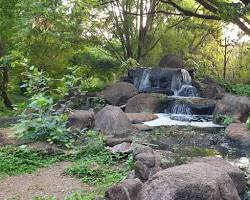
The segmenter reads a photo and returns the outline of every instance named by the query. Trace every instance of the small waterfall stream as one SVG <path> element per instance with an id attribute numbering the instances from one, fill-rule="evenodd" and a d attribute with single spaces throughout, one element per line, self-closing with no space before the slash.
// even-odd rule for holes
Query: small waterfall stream
<path id="1" fill-rule="evenodd" d="M 162 69 L 144 69 L 139 80 L 137 76 L 134 80 L 134 85 L 138 87 L 139 91 L 146 92 L 148 91 L 153 92 L 157 90 L 155 89 L 167 89 L 172 91 L 174 95 L 174 96 L 187 97 L 197 97 L 198 95 L 197 89 L 193 86 L 192 85 L 192 79 L 188 71 L 184 69 L 166 69 L 160 68 Z M 185 104 L 176 102 L 172 105 L 171 106 L 170 112 L 176 114 L 186 114 L 190 115 L 192 114 L 192 110 Z"/>
<path id="2" fill-rule="evenodd" d="M 161 93 L 166 95 L 169 97 L 167 103 L 162 105 L 162 112 L 158 114 L 159 119 L 153 121 L 148 123 L 148 125 L 157 126 L 161 124 L 164 125 L 191 125 L 204 127 L 205 126 L 211 127 L 215 125 L 212 123 L 211 110 L 206 110 L 201 104 L 201 108 L 193 107 L 196 101 L 203 102 L 202 98 L 198 97 L 198 91 L 192 84 L 192 79 L 188 71 L 184 69 L 170 68 L 136 68 L 129 71 L 129 76 L 128 76 L 140 92 L 147 93 Z M 199 109 L 203 109 L 202 111 Z"/>

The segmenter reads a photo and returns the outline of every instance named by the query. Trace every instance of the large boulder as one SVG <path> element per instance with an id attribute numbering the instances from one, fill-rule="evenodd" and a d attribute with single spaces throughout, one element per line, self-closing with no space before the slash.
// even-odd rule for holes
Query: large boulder
<path id="1" fill-rule="evenodd" d="M 148 112 L 143 112 L 139 113 L 126 113 L 127 116 L 130 121 L 135 124 L 140 123 L 147 121 L 150 121 L 158 118 L 158 116 L 152 113 Z"/>
<path id="2" fill-rule="evenodd" d="M 113 105 L 118 106 L 125 104 L 126 104 L 127 100 L 134 96 L 138 94 L 138 92 L 134 85 L 130 83 L 123 82 L 119 82 L 112 85 L 106 89 L 104 91 L 104 97 L 109 103 Z"/>
<path id="3" fill-rule="evenodd" d="M 120 137 L 124 137 L 129 135 L 128 134 L 133 130 L 132 124 L 129 120 L 126 115 L 119 107 L 111 106 L 110 105 L 105 107 L 98 112 L 97 113 L 95 117 L 95 128 L 109 135 Z"/>
<path id="4" fill-rule="evenodd" d="M 195 163 L 187 164 L 166 169 L 159 172 L 152 177 L 152 179 L 147 182 L 139 193 L 137 200 L 202 200 L 241 200 L 235 187 L 234 183 L 228 174 L 222 170 L 209 164 L 202 162 L 197 162 Z"/>
<path id="5" fill-rule="evenodd" d="M 204 98 L 215 99 L 222 99 L 225 94 L 225 89 L 215 80 L 209 77 L 206 77 L 200 82 L 193 81 L 193 85 L 197 88 L 198 88 L 200 96 Z"/>
<path id="6" fill-rule="evenodd" d="M 217 122 L 216 120 L 218 116 L 224 115 L 233 117 L 235 121 L 239 120 L 238 121 L 245 123 L 248 117 L 250 110 L 250 100 L 248 97 L 242 96 L 238 96 L 229 94 L 225 94 L 223 98 L 217 102 L 213 115 L 214 115 L 215 122 Z"/>
<path id="7" fill-rule="evenodd" d="M 172 54 L 164 56 L 161 60 L 160 59 L 159 67 L 166 68 L 183 68 L 185 67 L 185 63 L 183 59 L 179 56 L 175 55 L 170 55 Z"/>
<path id="8" fill-rule="evenodd" d="M 95 119 L 94 114 L 95 116 L 93 109 L 89 109 L 91 110 L 75 110 L 69 113 L 69 117 L 67 125 L 69 127 L 73 130 L 75 129 L 92 128 L 94 127 L 94 123 Z"/>
<path id="9" fill-rule="evenodd" d="M 149 94 L 142 93 L 135 96 L 128 100 L 125 111 L 128 113 L 132 113 L 147 112 L 154 112 L 156 113 L 160 111 L 161 109 L 161 101 L 159 96 L 150 94 Z"/>
<path id="10" fill-rule="evenodd" d="M 230 139 L 234 141 L 240 145 L 244 147 L 250 147 L 250 131 L 247 127 L 246 124 L 240 123 L 231 123 L 226 129 L 226 134 Z"/>
<path id="11" fill-rule="evenodd" d="M 191 162 L 199 162 L 206 163 L 213 166 L 214 167 L 216 167 L 227 173 L 233 181 L 236 188 L 239 194 L 243 194 L 246 188 L 246 184 L 245 173 L 237 167 L 234 166 L 227 161 L 221 158 L 211 156 L 211 157 L 196 158 Z"/>

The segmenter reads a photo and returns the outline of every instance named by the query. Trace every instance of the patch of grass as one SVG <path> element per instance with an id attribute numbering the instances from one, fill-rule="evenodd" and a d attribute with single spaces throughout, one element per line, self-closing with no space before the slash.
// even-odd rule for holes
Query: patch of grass
<path id="1" fill-rule="evenodd" d="M 27 148 L 20 147 L 6 146 L 8 147 L 4 147 L 0 148 L 0 177 L 18 175 L 26 173 L 31 173 L 38 169 L 39 168 L 45 167 L 58 161 L 62 159 L 62 156 L 56 155 L 58 156 L 50 156 L 39 153 L 32 152 L 27 149 Z"/>
<path id="2" fill-rule="evenodd" d="M 64 171 L 67 174 L 79 178 L 86 184 L 90 185 L 91 187 L 95 188 L 94 191 L 89 192 L 85 192 L 81 199 L 86 200 L 92 199 L 97 196 L 102 196 L 107 188 L 124 179 L 125 179 L 132 166 L 131 159 L 123 155 L 115 154 L 111 153 L 105 149 L 104 141 L 101 135 L 97 132 L 93 131 L 89 131 L 86 138 L 84 143 L 82 149 L 75 154 L 73 158 L 75 161 L 74 165 Z"/>

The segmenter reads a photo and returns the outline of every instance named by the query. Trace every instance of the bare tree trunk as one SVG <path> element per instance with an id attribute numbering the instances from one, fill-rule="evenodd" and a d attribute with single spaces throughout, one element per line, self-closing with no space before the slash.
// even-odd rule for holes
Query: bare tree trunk
<path id="1" fill-rule="evenodd" d="M 224 61 L 223 74 L 223 78 L 226 79 L 227 65 L 227 47 L 228 47 L 227 43 L 227 39 L 225 36 L 224 43 Z"/>
<path id="2" fill-rule="evenodd" d="M 8 67 L 6 66 L 1 66 L 0 69 L 2 80 L 0 83 L 0 96 L 2 97 L 4 105 L 9 109 L 13 109 L 13 108 L 10 98 L 8 96 L 8 92 L 7 94 L 8 89 L 9 75 L 8 71 Z M 4 56 L 5 54 L 4 48 L 2 43 L 1 42 L 0 40 L 0 58 Z"/>

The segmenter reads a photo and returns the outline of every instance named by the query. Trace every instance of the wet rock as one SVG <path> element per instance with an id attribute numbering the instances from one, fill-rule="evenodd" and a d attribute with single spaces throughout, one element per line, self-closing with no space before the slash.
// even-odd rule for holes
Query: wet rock
<path id="1" fill-rule="evenodd" d="M 137 200 L 189 200 L 193 199 L 212 200 L 240 200 L 239 196 L 232 180 L 229 175 L 218 168 L 213 166 L 206 163 L 197 162 L 195 163 L 187 164 L 166 169 L 159 172 L 154 175 L 151 180 L 148 181 L 140 192 Z"/>
<path id="2" fill-rule="evenodd" d="M 234 118 L 235 120 L 239 120 L 241 122 L 245 123 L 248 117 L 250 110 L 250 100 L 248 97 L 242 96 L 238 96 L 229 94 L 225 94 L 223 98 L 217 102 L 213 115 L 214 115 L 214 121 L 217 122 L 216 119 L 218 118 L 215 116 L 223 115 L 230 116 Z"/>
<path id="3" fill-rule="evenodd" d="M 104 97 L 109 103 L 113 105 L 118 106 L 125 104 L 126 104 L 127 100 L 134 96 L 138 94 L 138 92 L 134 85 L 130 83 L 123 82 L 119 82 L 112 85 L 106 89 L 104 91 Z"/>
<path id="4" fill-rule="evenodd" d="M 250 147 L 250 131 L 247 127 L 246 124 L 240 123 L 231 123 L 226 129 L 226 134 L 230 139 L 234 141 L 240 145 L 244 147 Z"/>
<path id="5" fill-rule="evenodd" d="M 93 128 L 95 123 L 95 119 L 94 114 L 95 116 L 93 109 L 89 109 L 91 110 L 75 110 L 71 112 L 70 112 L 69 116 L 69 120 L 68 121 L 67 126 L 71 128 L 71 130 L 80 129 L 89 128 Z"/>
<path id="6" fill-rule="evenodd" d="M 135 96 L 128 100 L 128 103 L 127 101 L 125 112 L 130 113 L 151 112 L 156 113 L 158 113 L 161 109 L 161 101 L 160 96 L 150 94 L 146 94 L 142 93 Z"/>
<path id="7" fill-rule="evenodd" d="M 96 129 L 101 131 L 108 135 L 110 135 L 118 137 L 127 137 L 129 134 L 133 129 L 132 124 L 128 119 L 126 115 L 119 107 L 111 106 L 106 106 L 96 114 L 95 119 L 95 125 Z"/>
<path id="8" fill-rule="evenodd" d="M 221 170 L 225 173 L 227 173 L 234 183 L 235 186 L 239 194 L 245 193 L 244 192 L 246 188 L 246 183 L 245 176 L 244 172 L 237 167 L 234 166 L 225 160 L 221 158 L 213 157 L 206 157 L 202 158 L 194 159 L 193 162 L 199 162 L 206 163 Z"/>
<path id="9" fill-rule="evenodd" d="M 146 112 L 141 112 L 139 113 L 126 113 L 127 116 L 130 121 L 135 124 L 139 123 L 153 120 L 158 118 L 158 116 L 152 113 Z"/>
<path id="10" fill-rule="evenodd" d="M 138 179 L 127 179 L 116 185 L 112 187 L 105 192 L 105 198 L 107 198 L 109 200 L 137 200 L 137 196 L 140 191 L 142 187 L 142 184 L 140 180 Z"/>
<path id="11" fill-rule="evenodd" d="M 171 109 L 173 109 L 175 105 L 182 105 L 188 107 L 191 113 L 194 114 L 201 115 L 205 115 L 212 114 L 215 107 L 216 101 L 214 100 L 197 97 L 181 97 L 183 98 L 177 97 L 169 97 L 165 102 L 165 110 L 166 110 L 171 113 L 174 113 L 174 110 Z"/>
<path id="12" fill-rule="evenodd" d="M 116 146 L 110 147 L 106 147 L 106 149 L 107 149 L 113 153 L 115 154 L 118 153 L 128 153 L 132 152 L 132 150 L 131 143 L 129 143 L 123 142 L 123 143 L 115 145 Z"/>
<path id="13" fill-rule="evenodd" d="M 183 68 L 185 67 L 185 63 L 183 59 L 180 56 L 176 55 L 174 55 L 170 54 L 165 56 L 160 60 L 159 67 L 166 68 Z"/>

